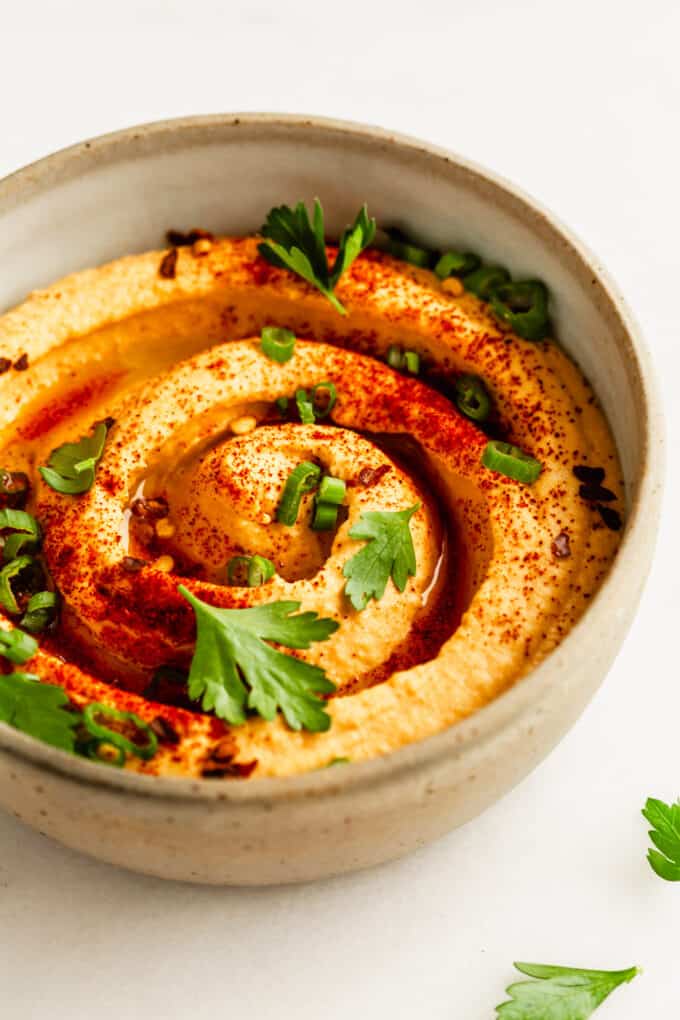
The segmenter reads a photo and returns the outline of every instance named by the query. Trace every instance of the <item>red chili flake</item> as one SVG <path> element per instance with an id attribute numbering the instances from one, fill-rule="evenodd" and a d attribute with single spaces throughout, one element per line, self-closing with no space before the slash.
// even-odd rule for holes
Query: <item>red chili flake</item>
<path id="1" fill-rule="evenodd" d="M 601 467 L 590 467 L 586 465 L 578 465 L 572 468 L 575 477 L 580 481 L 588 484 L 599 485 L 604 481 L 605 475 L 605 470 Z"/>
<path id="2" fill-rule="evenodd" d="M 362 468 L 358 476 L 357 480 L 360 485 L 367 487 L 371 487 L 378 483 L 383 476 L 391 470 L 390 464 L 383 464 L 375 468 Z"/>
<path id="3" fill-rule="evenodd" d="M 132 556 L 126 556 L 122 561 L 122 569 L 129 573 L 137 573 L 147 565 L 146 561 Z"/>
<path id="4" fill-rule="evenodd" d="M 3 374 L 9 370 L 12 364 L 11 360 L 5 357 L 0 357 L 0 374 Z"/>
<path id="5" fill-rule="evenodd" d="M 569 535 L 565 532 L 561 532 L 554 540 L 552 543 L 551 548 L 553 556 L 557 559 L 562 559 L 570 557 L 571 553 Z"/>
<path id="6" fill-rule="evenodd" d="M 168 242 L 171 246 L 176 247 L 190 246 L 200 239 L 214 240 L 214 236 L 211 232 L 198 228 L 194 228 L 188 232 L 184 232 L 172 229 L 168 230 L 166 236 Z"/>
<path id="7" fill-rule="evenodd" d="M 180 741 L 180 736 L 170 722 L 162 716 L 157 716 L 151 721 L 149 725 L 151 729 L 158 738 L 160 742 L 173 745 L 177 745 Z"/>
<path id="8" fill-rule="evenodd" d="M 167 516 L 169 508 L 167 502 L 163 497 L 158 498 L 142 499 L 135 499 L 131 505 L 131 511 L 134 516 L 141 519 L 159 519 Z"/>
<path id="9" fill-rule="evenodd" d="M 597 504 L 596 508 L 599 512 L 604 523 L 610 530 L 619 531 L 622 527 L 622 519 L 619 513 L 613 508 L 605 505 Z"/>
<path id="10" fill-rule="evenodd" d="M 579 496 L 583 499 L 595 502 L 611 502 L 616 500 L 616 494 L 610 490 L 598 484 L 582 484 L 579 489 Z"/>
<path id="11" fill-rule="evenodd" d="M 16 371 L 24 371 L 28 369 L 29 365 L 28 353 L 24 353 L 14 362 L 13 367 Z"/>
<path id="12" fill-rule="evenodd" d="M 168 279 L 174 279 L 176 276 L 176 269 L 178 258 L 178 251 L 176 247 L 174 247 L 165 254 L 160 263 L 158 272 L 161 278 Z"/>

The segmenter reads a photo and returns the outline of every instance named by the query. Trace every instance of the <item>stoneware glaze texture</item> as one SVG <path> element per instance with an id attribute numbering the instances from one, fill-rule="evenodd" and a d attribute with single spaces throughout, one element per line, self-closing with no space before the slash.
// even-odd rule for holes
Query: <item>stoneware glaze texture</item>
<path id="1" fill-rule="evenodd" d="M 615 435 L 627 484 L 628 521 L 621 549 L 610 574 L 582 620 L 539 668 L 492 704 L 450 730 L 381 759 L 291 778 L 224 782 L 152 778 L 107 769 L 52 749 L 0 723 L 0 804 L 27 823 L 67 845 L 107 861 L 162 877 L 217 884 L 263 884 L 308 880 L 371 865 L 404 854 L 475 816 L 527 774 L 570 728 L 605 675 L 629 627 L 652 556 L 660 499 L 662 436 L 659 406 L 647 355 L 627 309 L 599 264 L 554 218 L 513 187 L 447 152 L 372 128 L 296 116 L 228 115 L 164 122 L 93 140 L 39 162 L 0 183 L 0 307 L 6 308 L 67 273 L 133 252 L 160 247 L 167 227 L 199 225 L 225 234 L 252 234 L 271 205 L 322 197 L 331 235 L 340 231 L 364 201 L 379 222 L 405 222 L 418 240 L 437 248 L 460 243 L 520 275 L 541 276 L 550 286 L 557 336 L 582 368 L 601 399 Z"/>

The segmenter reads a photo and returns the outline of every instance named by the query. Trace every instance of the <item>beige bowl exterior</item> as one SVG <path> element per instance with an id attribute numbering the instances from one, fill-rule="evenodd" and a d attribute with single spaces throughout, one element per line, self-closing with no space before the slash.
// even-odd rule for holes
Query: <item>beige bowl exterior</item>
<path id="1" fill-rule="evenodd" d="M 308 117 L 248 114 L 190 118 L 130 129 L 78 145 L 27 168 L 0 182 L 0 307 L 9 307 L 31 290 L 76 269 L 160 244 L 166 228 L 201 226 L 232 234 L 252 232 L 272 205 L 320 195 L 331 215 L 330 230 L 339 229 L 365 200 L 380 222 L 407 223 L 421 240 L 436 247 L 462 243 L 518 272 L 541 275 L 552 288 L 558 336 L 594 384 L 614 431 L 627 483 L 629 516 L 618 559 L 585 616 L 556 651 L 524 681 L 472 717 L 445 732 L 377 760 L 290 778 L 239 782 L 153 778 L 104 768 L 50 748 L 0 723 L 0 805 L 30 825 L 66 845 L 106 861 L 160 877 L 205 883 L 254 885 L 304 881 L 365 867 L 405 854 L 474 817 L 516 784 L 549 752 L 577 718 L 607 672 L 629 628 L 651 562 L 660 503 L 663 462 L 661 410 L 648 357 L 634 321 L 600 264 L 549 214 L 506 182 L 440 149 L 374 128 Z"/>

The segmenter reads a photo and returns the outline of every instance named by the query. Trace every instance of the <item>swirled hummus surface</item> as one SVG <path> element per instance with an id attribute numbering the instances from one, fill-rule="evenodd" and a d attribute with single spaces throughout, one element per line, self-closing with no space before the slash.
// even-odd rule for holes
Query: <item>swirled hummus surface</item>
<path id="1" fill-rule="evenodd" d="M 557 645 L 581 615 L 612 562 L 619 536 L 573 469 L 588 464 L 605 476 L 612 507 L 623 507 L 622 476 L 607 423 L 582 374 L 553 340 L 532 342 L 500 328 L 481 299 L 385 253 L 367 249 L 343 275 L 335 290 L 348 313 L 344 317 L 304 281 L 260 258 L 255 238 L 224 239 L 176 250 L 171 274 L 158 271 L 168 255 L 152 251 L 70 276 L 1 316 L 0 466 L 31 481 L 26 508 L 41 522 L 43 565 L 60 602 L 59 619 L 39 637 L 39 650 L 23 668 L 64 690 L 75 707 L 95 701 L 135 713 L 159 734 L 158 752 L 148 761 L 130 755 L 127 767 L 154 774 L 286 776 L 322 767 L 336 760 L 363 761 L 436 733 L 476 711 L 522 678 Z M 284 652 L 321 669 L 336 688 L 325 704 L 331 723 L 324 732 L 294 731 L 279 712 L 270 720 L 250 712 L 240 725 L 231 725 L 190 697 L 185 680 L 196 642 L 196 618 L 179 585 L 211 606 L 237 610 L 285 600 L 338 625 L 326 640 Z M 416 563 L 402 590 L 392 581 L 360 611 L 348 599 L 346 566 L 366 543 L 350 534 L 364 515 L 414 508 L 409 524 Z M 91 488 L 77 496 L 54 491 L 37 471 L 60 444 L 76 441 L 102 419 L 110 426 Z M 293 525 L 276 520 L 285 482 L 300 462 L 312 463 L 347 487 L 335 529 L 313 531 L 314 491 L 304 493 Z M 518 446 L 543 466 L 537 481 L 526 485 L 483 465 L 482 456 L 491 435 Z M 275 401 L 331 380 L 338 396 L 328 417 L 306 424 L 280 412 Z M 482 377 L 494 403 L 493 422 L 482 427 L 460 413 L 451 395 L 462 372 Z M 275 575 L 256 587 L 231 583 L 225 567 L 233 557 L 257 555 L 274 563 Z M 281 364 L 263 351 L 259 332 L 268 325 L 290 328 L 298 338 L 291 358 Z M 390 368 L 384 358 L 393 344 L 420 355 L 418 378 Z"/>

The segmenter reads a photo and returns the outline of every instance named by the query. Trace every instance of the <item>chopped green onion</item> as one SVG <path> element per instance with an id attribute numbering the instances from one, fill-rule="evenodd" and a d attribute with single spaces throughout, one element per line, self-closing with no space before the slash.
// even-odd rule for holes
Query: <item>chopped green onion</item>
<path id="1" fill-rule="evenodd" d="M 333 503 L 323 502 L 318 501 L 315 506 L 315 510 L 311 527 L 316 531 L 323 531 L 332 530 L 337 526 L 338 510 L 338 505 Z"/>
<path id="2" fill-rule="evenodd" d="M 326 768 L 349 764 L 352 760 L 348 757 L 334 757 L 323 767 Z"/>
<path id="3" fill-rule="evenodd" d="M 491 408 L 491 400 L 484 381 L 478 376 L 470 374 L 465 374 L 458 379 L 455 386 L 456 398 L 456 405 L 463 415 L 476 422 L 485 422 L 489 416 Z"/>
<path id="4" fill-rule="evenodd" d="M 120 711 L 102 703 L 94 702 L 85 707 L 83 714 L 83 723 L 88 732 L 101 743 L 110 744 L 124 752 L 131 753 L 144 760 L 149 760 L 156 753 L 158 745 L 157 737 L 149 725 L 133 712 Z M 141 743 L 126 736 L 122 730 L 123 726 L 128 730 L 132 727 L 145 742 Z"/>
<path id="5" fill-rule="evenodd" d="M 463 277 L 463 282 L 466 289 L 484 300 L 488 300 L 494 287 L 504 284 L 510 280 L 510 274 L 504 267 L 495 265 L 485 265 Z"/>
<path id="6" fill-rule="evenodd" d="M 288 413 L 289 401 L 289 397 L 281 397 L 276 399 L 275 403 L 281 417 L 286 417 Z"/>
<path id="7" fill-rule="evenodd" d="M 416 376 L 420 370 L 420 357 L 418 353 L 414 351 L 405 351 L 397 345 L 391 345 L 388 349 L 386 359 L 389 366 L 398 371 L 405 371 Z"/>
<path id="8" fill-rule="evenodd" d="M 333 409 L 337 400 L 337 389 L 333 382 L 326 380 L 313 386 L 310 392 L 310 398 L 316 418 L 321 419 L 327 417 Z M 317 396 L 325 391 L 327 395 L 324 403 L 323 396 L 320 401 Z"/>
<path id="9" fill-rule="evenodd" d="M 43 630 L 55 617 L 57 605 L 57 596 L 55 592 L 45 590 L 34 594 L 29 600 L 25 613 L 20 622 L 22 628 L 32 633 L 37 633 Z"/>
<path id="10" fill-rule="evenodd" d="M 298 389 L 295 394 L 295 398 L 300 420 L 304 424 L 314 424 L 315 420 L 315 415 L 313 405 L 309 398 L 306 389 Z"/>
<path id="11" fill-rule="evenodd" d="M 38 643 L 33 637 L 16 628 L 8 631 L 0 629 L 0 654 L 14 664 L 23 664 L 35 655 L 38 649 Z"/>
<path id="12" fill-rule="evenodd" d="M 469 252 L 462 253 L 455 251 L 449 251 L 442 255 L 436 265 L 434 270 L 437 276 L 442 280 L 452 276 L 460 277 L 473 272 L 479 268 L 481 264 L 481 259 L 476 254 Z"/>
<path id="13" fill-rule="evenodd" d="M 346 491 L 346 484 L 344 480 L 330 475 L 325 475 L 322 479 L 320 484 L 318 493 L 316 498 L 319 503 L 324 502 L 338 505 L 342 503 L 345 497 Z"/>
<path id="14" fill-rule="evenodd" d="M 489 469 L 504 475 L 516 481 L 529 484 L 534 483 L 541 473 L 542 467 L 541 463 L 525 453 L 519 448 L 511 444 L 496 440 L 492 440 L 487 445 L 482 456 L 482 464 Z"/>
<path id="15" fill-rule="evenodd" d="M 281 364 L 287 362 L 293 356 L 296 339 L 295 334 L 288 329 L 276 327 L 264 327 L 261 332 L 261 346 L 264 353 L 273 360 Z"/>
<path id="16" fill-rule="evenodd" d="M 295 467 L 287 479 L 277 513 L 277 522 L 291 527 L 296 522 L 303 494 L 313 491 L 318 486 L 321 475 L 321 470 L 319 466 L 307 461 L 303 461 Z"/>
<path id="17" fill-rule="evenodd" d="M 419 267 L 424 268 L 429 268 L 433 263 L 435 256 L 431 251 L 413 244 L 408 241 L 403 233 L 397 229 L 390 229 L 386 231 L 389 237 L 387 245 L 387 249 L 390 254 L 397 258 Z"/>
<path id="18" fill-rule="evenodd" d="M 13 614 L 19 613 L 20 609 L 10 583 L 15 578 L 25 569 L 35 563 L 33 557 L 25 555 L 13 560 L 5 565 L 0 571 L 0 605 L 7 612 Z"/>
<path id="19" fill-rule="evenodd" d="M 265 557 L 256 554 L 252 556 L 235 556 L 227 563 L 227 576 L 229 584 L 236 584 L 240 586 L 257 587 L 263 584 L 274 576 L 276 571 L 273 563 Z"/>
<path id="20" fill-rule="evenodd" d="M 528 280 L 505 283 L 493 287 L 489 297 L 491 308 L 495 317 L 510 326 L 517 335 L 532 341 L 542 340 L 549 333 L 548 303 L 548 291 L 544 284 L 537 280 Z"/>
<path id="21" fill-rule="evenodd" d="M 92 740 L 82 747 L 82 752 L 87 757 L 105 764 L 120 768 L 124 766 L 126 759 L 126 753 L 124 749 L 109 741 Z"/>
<path id="22" fill-rule="evenodd" d="M 41 539 L 41 532 L 39 524 L 35 517 L 25 511 L 8 508 L 0 509 L 0 530 L 8 530 L 12 532 L 4 538 L 3 553 L 3 559 L 7 562 L 15 558 L 21 550 L 34 551 Z"/>

